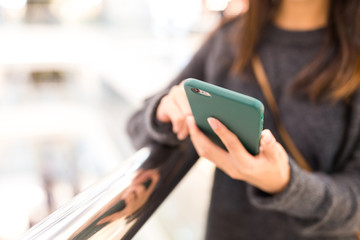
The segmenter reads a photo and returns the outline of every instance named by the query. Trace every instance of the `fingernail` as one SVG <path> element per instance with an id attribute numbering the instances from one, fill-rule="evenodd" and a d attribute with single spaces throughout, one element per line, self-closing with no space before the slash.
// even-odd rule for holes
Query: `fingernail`
<path id="1" fill-rule="evenodd" d="M 270 131 L 265 131 L 264 134 L 265 132 L 264 140 L 266 144 L 267 142 L 267 144 L 271 142 L 273 138 L 273 137 Z"/>
<path id="2" fill-rule="evenodd" d="M 207 119 L 209 124 L 213 130 L 215 130 L 219 128 L 219 125 L 216 119 L 210 117 L 210 118 Z"/>

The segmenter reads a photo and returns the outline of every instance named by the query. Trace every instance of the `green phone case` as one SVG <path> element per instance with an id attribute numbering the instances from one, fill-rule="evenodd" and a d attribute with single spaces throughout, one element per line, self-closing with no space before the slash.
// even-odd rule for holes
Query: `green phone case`
<path id="1" fill-rule="evenodd" d="M 185 81 L 184 86 L 187 97 L 190 104 L 193 115 L 199 128 L 214 142 L 225 149 L 225 148 L 221 141 L 211 128 L 207 121 L 208 117 L 213 117 L 219 120 L 231 131 L 236 134 L 249 153 L 256 155 L 259 153 L 259 148 L 261 133 L 263 126 L 263 120 L 264 106 L 260 101 L 252 97 L 229 90 L 218 86 L 194 79 L 190 78 Z"/>

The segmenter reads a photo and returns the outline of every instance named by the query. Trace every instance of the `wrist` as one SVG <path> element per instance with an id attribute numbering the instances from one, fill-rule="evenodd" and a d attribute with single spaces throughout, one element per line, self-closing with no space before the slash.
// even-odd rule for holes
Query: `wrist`
<path id="1" fill-rule="evenodd" d="M 268 193 L 273 195 L 281 193 L 288 185 L 290 181 L 291 177 L 291 173 L 289 164 L 287 164 L 287 169 L 284 169 L 280 175 L 279 179 L 280 179 L 278 186 L 275 187 L 272 191 L 268 192 Z"/>

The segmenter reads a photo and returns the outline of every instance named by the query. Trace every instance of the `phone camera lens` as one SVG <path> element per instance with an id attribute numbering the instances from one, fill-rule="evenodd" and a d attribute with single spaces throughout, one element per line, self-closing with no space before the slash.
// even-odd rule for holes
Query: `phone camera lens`
<path id="1" fill-rule="evenodd" d="M 197 88 L 192 88 L 192 91 L 196 93 L 199 93 L 201 91 Z"/>

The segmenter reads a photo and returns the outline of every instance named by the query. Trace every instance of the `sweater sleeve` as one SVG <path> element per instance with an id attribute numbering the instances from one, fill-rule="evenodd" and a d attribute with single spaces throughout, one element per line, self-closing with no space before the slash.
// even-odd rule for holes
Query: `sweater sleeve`
<path id="1" fill-rule="evenodd" d="M 168 93 L 172 86 L 177 85 L 187 78 L 196 78 L 201 80 L 205 80 L 205 74 L 206 62 L 213 43 L 216 36 L 216 32 L 206 41 L 194 55 L 182 72 L 161 92 L 146 100 L 141 108 L 135 112 L 129 120 L 127 126 L 127 131 L 132 141 L 133 145 L 137 148 L 144 146 L 150 142 L 148 141 L 155 141 L 167 145 L 174 146 L 179 144 L 180 142 L 172 131 L 172 127 L 171 123 L 163 123 L 156 120 L 156 110 L 163 96 L 164 96 Z"/>
<path id="2" fill-rule="evenodd" d="M 297 166 L 293 159 L 290 158 L 291 175 L 291 179 L 285 190 L 278 194 L 274 195 L 267 194 L 252 186 L 248 185 L 248 193 L 250 201 L 256 208 L 280 211 L 288 215 L 293 224 L 305 235 L 342 236 L 347 236 L 352 235 L 360 230 L 360 141 L 358 141 L 356 150 L 354 151 L 345 168 L 340 172 L 329 175 L 324 173 L 312 173 L 306 172 Z"/>

